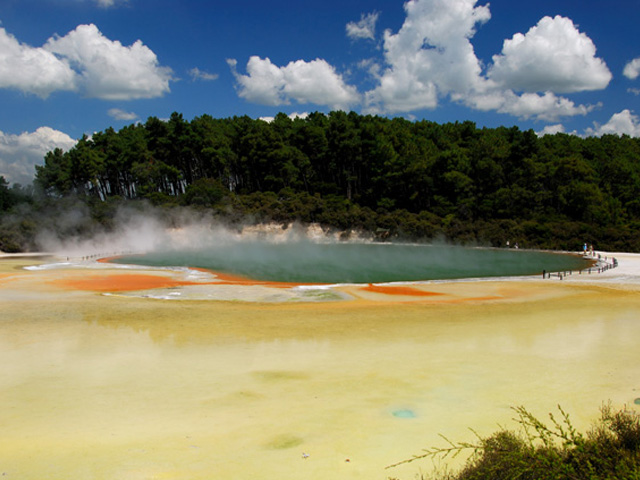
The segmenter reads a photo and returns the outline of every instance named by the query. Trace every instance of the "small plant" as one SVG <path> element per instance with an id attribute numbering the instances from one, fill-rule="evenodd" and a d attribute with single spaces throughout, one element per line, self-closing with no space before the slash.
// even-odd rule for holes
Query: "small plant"
<path id="1" fill-rule="evenodd" d="M 550 425 L 545 424 L 523 407 L 512 408 L 517 415 L 514 421 L 521 427 L 517 433 L 503 428 L 485 439 L 474 432 L 478 440 L 474 443 L 452 442 L 443 436 L 448 445 L 444 447 L 426 449 L 423 453 L 389 466 L 388 468 L 426 458 L 441 457 L 454 457 L 465 451 L 471 453 L 463 469 L 455 474 L 447 473 L 433 478 L 437 480 L 624 480 L 640 480 L 640 416 L 637 412 L 626 409 L 614 411 L 609 403 L 601 407 L 601 418 L 586 434 L 579 433 L 573 426 L 567 413 L 558 405 L 559 419 L 550 413 Z"/>

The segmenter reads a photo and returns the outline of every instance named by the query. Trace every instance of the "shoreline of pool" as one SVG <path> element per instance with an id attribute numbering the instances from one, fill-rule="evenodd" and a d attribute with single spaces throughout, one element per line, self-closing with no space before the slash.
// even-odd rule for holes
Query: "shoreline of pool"
<path id="1" fill-rule="evenodd" d="M 79 257 L 44 253 L 0 255 L 0 260 L 22 263 L 26 272 L 55 273 L 57 278 L 43 278 L 44 285 L 62 290 L 121 297 L 177 301 L 225 301 L 269 304 L 354 302 L 435 304 L 503 301 L 508 298 L 501 293 L 503 286 L 516 283 L 561 282 L 568 284 L 621 285 L 627 289 L 640 282 L 640 255 L 621 252 L 595 252 L 595 258 L 618 258 L 617 268 L 593 273 L 584 272 L 544 279 L 542 275 L 506 276 L 351 284 L 306 284 L 260 281 L 192 267 L 156 267 L 108 262 L 116 255 L 101 254 Z M 38 264 L 29 266 L 29 259 L 39 260 Z M 560 253 L 578 255 L 574 252 L 553 252 Z"/>

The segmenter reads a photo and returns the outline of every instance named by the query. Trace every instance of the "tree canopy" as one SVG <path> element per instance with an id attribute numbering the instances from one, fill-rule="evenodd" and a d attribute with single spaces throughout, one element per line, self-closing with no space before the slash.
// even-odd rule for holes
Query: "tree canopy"
<path id="1" fill-rule="evenodd" d="M 440 234 L 453 239 L 502 245 L 508 240 L 534 247 L 577 249 L 586 240 L 601 248 L 640 250 L 640 139 L 614 135 L 585 138 L 560 133 L 539 138 L 532 130 L 522 131 L 516 127 L 478 128 L 472 121 L 441 124 L 334 111 L 328 114 L 312 113 L 305 118 L 293 118 L 279 113 L 273 121 L 254 120 L 246 116 L 218 119 L 206 114 L 188 121 L 176 112 L 166 121 L 151 116 L 145 123 L 130 125 L 116 131 L 112 128 L 81 139 L 67 153 L 57 149 L 46 154 L 43 166 L 36 166 L 36 186 L 52 198 L 75 195 L 94 203 L 145 199 L 157 205 L 188 205 L 212 209 L 222 215 L 247 215 L 263 220 L 317 222 L 343 229 L 381 230 L 411 238 L 426 238 Z"/>

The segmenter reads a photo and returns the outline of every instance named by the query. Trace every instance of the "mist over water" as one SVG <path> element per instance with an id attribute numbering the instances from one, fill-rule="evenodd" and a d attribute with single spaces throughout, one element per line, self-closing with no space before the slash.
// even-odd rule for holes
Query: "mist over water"
<path id="1" fill-rule="evenodd" d="M 37 238 L 40 251 L 56 253 L 71 257 L 127 255 L 118 259 L 118 263 L 173 267 L 196 267 L 238 275 L 257 280 L 303 283 L 374 283 L 542 274 L 543 269 L 548 272 L 582 269 L 588 266 L 588 262 L 579 256 L 522 250 L 461 247 L 437 242 L 433 244 L 377 243 L 365 234 L 352 234 L 347 241 L 340 241 L 345 232 L 325 231 L 318 225 L 224 225 L 205 214 L 182 209 L 169 212 L 150 208 L 122 208 L 114 216 L 110 230 L 95 228 L 90 235 L 68 235 L 86 223 L 87 212 L 81 209 L 71 210 L 57 217 L 60 231 L 43 229 Z"/>
<path id="2" fill-rule="evenodd" d="M 122 257 L 116 261 L 123 263 L 157 266 L 183 266 L 204 268 L 216 271 L 235 274 L 258 280 L 304 283 L 372 283 L 526 275 L 552 271 L 575 270 L 586 267 L 588 263 L 580 257 L 533 251 L 498 249 L 470 248 L 457 246 L 380 243 L 340 243 L 319 242 L 303 239 L 276 242 L 257 239 L 238 239 L 187 250 L 165 249 L 138 256 Z"/>

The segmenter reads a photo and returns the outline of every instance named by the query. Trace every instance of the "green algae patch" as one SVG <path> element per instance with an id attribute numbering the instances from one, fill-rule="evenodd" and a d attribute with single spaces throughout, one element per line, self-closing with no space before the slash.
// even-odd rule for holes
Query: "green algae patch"
<path id="1" fill-rule="evenodd" d="M 291 371 L 259 371 L 254 373 L 255 377 L 261 380 L 269 382 L 285 381 L 292 380 L 302 380 L 308 378 L 308 375 L 299 372 Z"/>
<path id="2" fill-rule="evenodd" d="M 303 443 L 303 439 L 299 437 L 292 435 L 287 434 L 283 434 L 275 437 L 266 445 L 267 448 L 277 450 L 283 450 L 293 448 L 298 446 Z"/>

